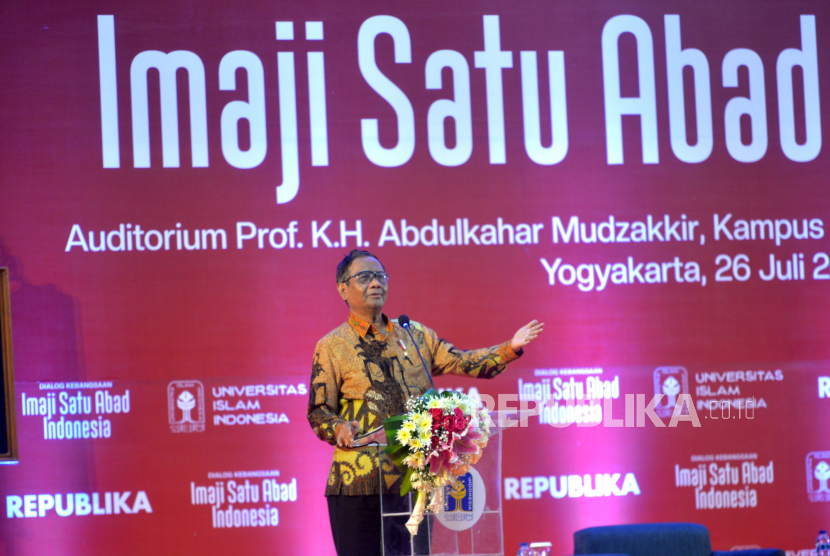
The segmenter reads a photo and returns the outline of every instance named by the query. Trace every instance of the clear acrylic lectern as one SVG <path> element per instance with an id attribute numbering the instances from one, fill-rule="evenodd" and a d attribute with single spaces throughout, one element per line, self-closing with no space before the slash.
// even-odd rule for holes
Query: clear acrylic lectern
<path id="1" fill-rule="evenodd" d="M 491 413 L 492 422 L 490 438 L 481 458 L 453 487 L 445 487 L 443 506 L 439 512 L 426 512 L 417 535 L 411 536 L 405 525 L 411 514 L 415 498 L 414 491 L 403 497 L 398 493 L 381 494 L 382 533 L 384 556 L 446 555 L 451 556 L 501 556 L 504 552 L 502 521 L 501 468 L 502 430 L 518 425 L 521 418 L 527 418 L 533 411 L 505 411 Z M 381 464 L 380 480 L 381 486 L 385 483 L 386 475 Z"/>

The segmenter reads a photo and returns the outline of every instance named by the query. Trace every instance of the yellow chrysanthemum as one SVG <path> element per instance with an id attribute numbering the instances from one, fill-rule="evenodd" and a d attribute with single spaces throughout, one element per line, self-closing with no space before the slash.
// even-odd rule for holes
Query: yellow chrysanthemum
<path id="1" fill-rule="evenodd" d="M 418 436 L 421 441 L 425 443 L 429 441 L 432 437 L 432 433 L 431 429 L 426 429 L 426 428 L 419 431 Z"/>
<path id="2" fill-rule="evenodd" d="M 439 398 L 432 398 L 428 403 L 428 408 L 431 409 L 435 408 L 442 409 L 444 404 L 443 405 L 443 401 Z"/>
<path id="3" fill-rule="evenodd" d="M 421 448 L 422 447 L 422 443 L 419 439 L 415 438 L 411 438 L 408 445 L 412 448 L 417 450 Z"/>
<path id="4" fill-rule="evenodd" d="M 417 421 L 417 426 L 419 430 L 428 428 L 431 429 L 432 423 L 432 417 L 429 415 L 422 415 Z"/>
<path id="5" fill-rule="evenodd" d="M 413 422 L 408 420 L 403 424 L 402 429 L 406 430 L 411 432 L 416 430 L 416 424 Z"/>
<path id="6" fill-rule="evenodd" d="M 405 429 L 400 429 L 397 433 L 396 437 L 401 444 L 405 445 L 409 444 L 412 437 L 411 432 Z"/>

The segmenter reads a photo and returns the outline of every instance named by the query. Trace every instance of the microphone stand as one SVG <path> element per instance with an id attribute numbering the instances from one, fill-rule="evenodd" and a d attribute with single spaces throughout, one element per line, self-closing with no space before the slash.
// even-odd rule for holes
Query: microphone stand
<path id="1" fill-rule="evenodd" d="M 437 389 L 436 388 L 429 369 L 427 367 L 423 358 L 421 354 L 417 343 L 412 335 L 410 328 L 410 319 L 403 314 L 398 320 L 402 327 L 406 330 L 416 349 L 418 355 L 423 367 L 426 372 L 430 382 L 433 390 Z"/>

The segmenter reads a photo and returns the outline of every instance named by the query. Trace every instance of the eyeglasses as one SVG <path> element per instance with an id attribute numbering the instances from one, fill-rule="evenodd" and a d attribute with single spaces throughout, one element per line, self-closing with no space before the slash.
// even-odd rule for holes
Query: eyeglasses
<path id="1" fill-rule="evenodd" d="M 350 279 L 355 278 L 359 285 L 369 285 L 375 278 L 380 285 L 384 286 L 388 283 L 389 275 L 388 273 L 381 271 L 362 271 L 346 278 L 340 283 L 347 283 Z"/>

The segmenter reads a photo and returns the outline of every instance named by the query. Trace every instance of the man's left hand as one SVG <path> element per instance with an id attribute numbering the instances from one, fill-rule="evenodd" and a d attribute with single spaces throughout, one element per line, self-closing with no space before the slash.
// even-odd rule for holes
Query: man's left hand
<path id="1" fill-rule="evenodd" d="M 535 319 L 518 330 L 515 334 L 511 341 L 511 348 L 517 352 L 525 346 L 529 344 L 543 331 L 544 323 L 540 323 Z"/>

